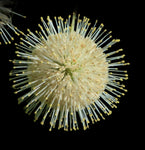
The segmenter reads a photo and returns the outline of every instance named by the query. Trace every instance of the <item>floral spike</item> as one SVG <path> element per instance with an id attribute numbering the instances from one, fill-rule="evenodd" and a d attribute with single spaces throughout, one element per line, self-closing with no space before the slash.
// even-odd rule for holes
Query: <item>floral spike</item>
<path id="1" fill-rule="evenodd" d="M 123 49 L 111 51 L 111 46 L 121 41 L 118 39 L 112 39 L 111 35 L 112 31 L 108 32 L 104 28 L 104 24 L 100 24 L 97 28 L 97 20 L 92 28 L 90 28 L 89 18 L 85 17 L 81 20 L 79 14 L 77 19 L 75 12 L 72 17 L 69 15 L 68 19 L 65 20 L 61 17 L 54 17 L 54 23 L 48 15 L 46 22 L 41 16 L 41 24 L 39 24 L 40 31 L 32 32 L 29 28 L 27 36 L 24 33 L 24 38 L 21 38 L 20 44 L 15 44 L 17 48 L 16 54 L 18 58 L 10 61 L 14 64 L 14 68 L 10 73 L 11 78 L 13 81 L 13 88 L 16 90 L 15 93 L 23 93 L 23 95 L 18 99 L 19 103 L 26 101 L 29 101 L 25 108 L 28 114 L 34 112 L 35 116 L 35 122 L 38 118 L 42 118 L 41 124 L 43 125 L 48 117 L 50 115 L 50 131 L 58 125 L 58 129 L 64 128 L 65 131 L 78 130 L 80 125 L 79 120 L 81 121 L 83 129 L 86 130 L 91 122 L 94 123 L 106 118 L 104 116 L 112 114 L 111 108 L 117 108 L 117 104 L 119 103 L 119 98 L 127 92 L 122 81 L 128 79 L 127 71 L 122 68 L 129 64 L 122 59 L 126 56 L 121 53 Z"/>
<path id="2" fill-rule="evenodd" d="M 8 5 L 12 3 L 12 1 L 8 0 L 0 0 L 0 37 L 1 37 L 3 42 L 6 44 L 11 44 L 11 41 L 15 40 L 14 39 L 14 37 L 9 33 L 9 29 L 10 29 L 16 34 L 19 36 L 21 32 L 22 31 L 18 31 L 20 30 L 12 24 L 12 19 L 11 15 L 14 14 L 19 16 L 22 17 L 26 18 L 26 17 L 20 14 L 13 11 L 9 8 L 6 7 L 6 5 Z M 0 43 L 1 44 L 2 44 L 1 40 Z"/>

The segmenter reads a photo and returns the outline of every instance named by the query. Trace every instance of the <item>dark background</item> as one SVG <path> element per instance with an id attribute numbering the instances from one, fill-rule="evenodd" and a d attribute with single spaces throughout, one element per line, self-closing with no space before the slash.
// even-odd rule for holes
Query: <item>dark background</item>
<path id="1" fill-rule="evenodd" d="M 47 126 L 41 126 L 39 122 L 33 123 L 33 116 L 29 116 L 23 112 L 23 105 L 17 105 L 17 95 L 14 95 L 10 84 L 8 78 L 6 82 L 1 82 L 1 88 L 2 87 L 6 87 L 6 92 L 4 95 L 4 88 L 1 89 L 1 93 L 5 96 L 1 97 L 2 105 L 1 122 L 4 126 L 3 130 L 5 131 L 6 139 L 4 140 L 14 139 L 14 146 L 18 141 L 23 143 L 31 143 L 35 145 L 42 142 L 47 145 L 47 141 L 50 144 L 53 140 L 57 141 L 57 139 L 62 140 L 62 144 L 66 145 L 66 139 L 72 143 L 76 140 L 86 139 L 96 146 L 101 144 L 100 142 L 104 143 L 101 147 L 105 146 L 104 144 L 108 142 L 109 149 L 115 143 L 121 146 L 126 144 L 131 145 L 133 141 L 137 139 L 137 133 L 142 134 L 138 127 L 141 123 L 137 109 L 138 107 L 138 103 L 140 99 L 137 95 L 137 89 L 136 85 L 137 81 L 136 71 L 137 65 L 137 57 L 136 53 L 137 49 L 136 45 L 137 29 L 139 28 L 137 23 L 140 20 L 138 16 L 141 14 L 140 7 L 138 4 L 133 1 L 130 4 L 125 1 L 80 1 L 49 1 L 43 0 L 39 1 L 27 0 L 23 0 L 19 1 L 16 1 L 16 5 L 14 6 L 13 10 L 28 17 L 24 19 L 13 15 L 13 24 L 17 26 L 21 30 L 26 33 L 26 29 L 29 28 L 33 31 L 38 30 L 38 23 L 40 23 L 40 17 L 42 16 L 46 18 L 48 14 L 52 19 L 54 16 L 61 16 L 66 19 L 70 13 L 71 14 L 75 11 L 83 16 L 90 18 L 90 22 L 94 23 L 96 19 L 99 20 L 99 23 L 104 23 L 105 27 L 108 31 L 112 30 L 114 32 L 112 34 L 114 38 L 118 38 L 122 40 L 118 45 L 118 49 L 123 48 L 126 55 L 125 59 L 132 64 L 128 68 L 129 80 L 126 82 L 127 86 L 128 92 L 125 96 L 121 97 L 120 102 L 117 109 L 113 109 L 113 115 L 106 117 L 106 121 L 102 120 L 94 125 L 90 125 L 90 129 L 84 131 L 82 130 L 70 132 L 65 132 L 62 130 L 58 131 L 57 129 L 52 130 L 50 133 Z M 14 53 L 15 49 L 13 41 L 12 45 L 1 45 L 0 49 L 1 53 L 1 56 L 8 58 L 2 61 L 2 70 L 4 77 L 8 77 L 8 73 L 11 69 L 11 65 L 8 60 L 14 57 Z M 19 38 L 15 37 L 16 41 L 15 42 L 19 42 Z M 5 71 L 5 68 L 8 68 L 8 72 Z M 85 141 L 81 144 L 86 145 Z M 4 79 L 1 77 L 1 81 Z"/>

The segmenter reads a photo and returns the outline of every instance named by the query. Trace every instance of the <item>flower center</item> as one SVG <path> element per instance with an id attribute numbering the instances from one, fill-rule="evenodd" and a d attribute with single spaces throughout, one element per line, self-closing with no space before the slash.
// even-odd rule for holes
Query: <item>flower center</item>
<path id="1" fill-rule="evenodd" d="M 64 72 L 64 77 L 68 75 L 69 75 L 73 82 L 74 82 L 74 79 L 72 71 L 70 68 L 67 68 L 64 70 L 65 74 Z"/>

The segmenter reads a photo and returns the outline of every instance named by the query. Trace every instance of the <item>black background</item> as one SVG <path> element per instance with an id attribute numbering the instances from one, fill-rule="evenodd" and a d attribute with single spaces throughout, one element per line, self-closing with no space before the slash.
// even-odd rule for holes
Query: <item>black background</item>
<path id="1" fill-rule="evenodd" d="M 138 51 L 136 45 L 137 45 L 136 41 L 138 40 L 137 31 L 139 27 L 137 22 L 141 21 L 139 17 L 141 13 L 140 9 L 140 5 L 134 2 L 129 3 L 125 1 L 76 1 L 55 1 L 43 0 L 39 1 L 27 0 L 23 0 L 19 1 L 16 1 L 16 6 L 14 6 L 13 10 L 28 17 L 24 19 L 13 15 L 13 24 L 17 26 L 21 30 L 26 33 L 26 29 L 29 28 L 33 31 L 38 30 L 38 23 L 40 23 L 40 18 L 42 15 L 45 19 L 48 15 L 52 18 L 55 16 L 61 16 L 66 19 L 74 10 L 81 14 L 81 16 L 85 16 L 89 18 L 92 25 L 96 19 L 99 20 L 99 23 L 104 23 L 105 27 L 108 31 L 112 30 L 114 32 L 112 34 L 114 38 L 118 38 L 122 41 L 118 44 L 118 48 L 123 48 L 126 55 L 125 59 L 132 64 L 128 68 L 129 79 L 127 82 L 127 86 L 128 92 L 125 96 L 121 97 L 120 102 L 117 109 L 113 109 L 113 115 L 106 117 L 106 121 L 102 120 L 94 125 L 90 125 L 89 129 L 85 131 L 82 130 L 70 132 L 66 132 L 62 130 L 53 129 L 50 133 L 47 126 L 41 126 L 39 122 L 33 123 L 33 116 L 29 116 L 23 112 L 23 105 L 17 105 L 17 95 L 14 95 L 8 78 L 8 74 L 11 69 L 11 65 L 8 60 L 14 57 L 14 53 L 15 49 L 14 42 L 10 45 L 0 45 L 1 56 L 7 58 L 5 61 L 2 57 L 1 67 L 4 77 L 1 78 L 1 93 L 5 95 L 1 99 L 2 103 L 1 108 L 2 108 L 1 119 L 1 124 L 5 126 L 1 129 L 4 129 L 6 135 L 5 140 L 9 140 L 14 139 L 14 145 L 20 142 L 24 145 L 31 142 L 33 146 L 34 145 L 40 144 L 49 146 L 49 143 L 57 147 L 57 140 L 62 141 L 63 147 L 67 146 L 66 140 L 71 142 L 73 147 L 77 139 L 78 143 L 81 139 L 83 141 L 79 143 L 86 146 L 85 140 L 92 142 L 91 145 L 104 147 L 106 145 L 110 148 L 116 143 L 118 148 L 119 147 L 126 144 L 131 145 L 134 140 L 138 139 L 137 133 L 142 134 L 138 127 L 141 123 L 137 109 L 141 99 L 137 96 L 137 92 L 138 88 L 136 87 L 137 81 L 136 71 L 137 65 L 137 57 L 136 52 Z M 19 38 L 15 37 L 15 42 L 19 42 Z M 7 77 L 6 81 L 4 82 L 5 77 Z M 6 90 L 2 88 L 6 86 Z M 6 73 L 5 68 L 8 68 Z M 56 142 L 56 144 L 53 144 L 53 141 Z M 6 93 L 3 91 L 7 91 Z"/>

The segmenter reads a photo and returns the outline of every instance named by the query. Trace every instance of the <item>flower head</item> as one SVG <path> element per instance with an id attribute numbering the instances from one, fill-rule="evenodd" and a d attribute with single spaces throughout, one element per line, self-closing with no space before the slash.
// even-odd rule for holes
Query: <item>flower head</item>
<path id="1" fill-rule="evenodd" d="M 13 41 L 14 39 L 9 32 L 8 29 L 11 29 L 14 33 L 15 31 L 15 34 L 19 35 L 19 31 L 12 23 L 12 14 L 19 15 L 17 16 L 26 17 L 24 16 L 23 16 L 11 10 L 12 9 L 5 6 L 7 5 L 11 5 L 12 3 L 12 1 L 8 0 L 0 0 L 0 35 L 5 44 L 10 44 L 12 39 Z M 1 45 L 1 40 L 0 43 Z"/>
<path id="2" fill-rule="evenodd" d="M 20 44 L 16 44 L 17 49 L 16 54 L 18 58 L 10 61 L 14 64 L 14 69 L 10 72 L 11 78 L 13 81 L 13 86 L 16 90 L 15 93 L 23 93 L 23 95 L 18 99 L 19 103 L 26 101 L 28 102 L 25 108 L 27 114 L 34 112 L 35 116 L 35 120 L 42 117 L 41 125 L 43 125 L 49 115 L 50 117 L 50 131 L 58 124 L 58 129 L 63 128 L 66 130 L 74 130 L 79 129 L 79 125 L 78 120 L 80 120 L 84 130 L 88 128 L 90 122 L 94 123 L 100 120 L 100 118 L 105 119 L 104 115 L 109 115 L 113 112 L 109 108 L 117 108 L 116 103 L 119 103 L 119 99 L 127 91 L 121 81 L 128 79 L 127 71 L 121 68 L 129 64 L 122 60 L 125 55 L 121 54 L 122 49 L 112 51 L 110 50 L 112 46 L 120 41 L 119 39 L 112 39 L 111 32 L 107 32 L 102 23 L 97 28 L 97 20 L 94 25 L 95 26 L 90 27 L 89 19 L 86 17 L 81 18 L 74 13 L 73 16 L 69 15 L 68 19 L 65 20 L 61 17 L 54 17 L 54 23 L 48 15 L 47 22 L 41 17 L 41 24 L 38 25 L 41 31 L 33 33 L 28 29 L 29 34 L 24 34 L 25 38 L 21 38 Z"/>

